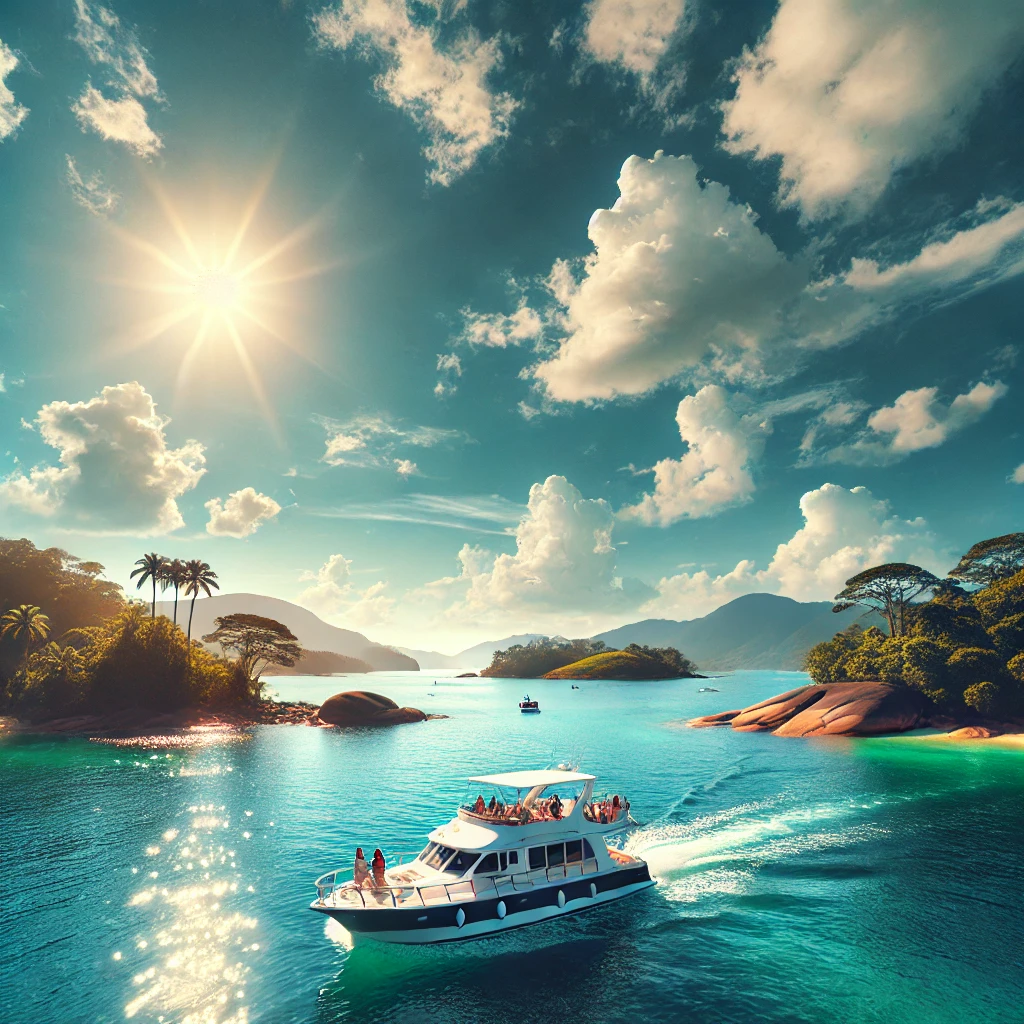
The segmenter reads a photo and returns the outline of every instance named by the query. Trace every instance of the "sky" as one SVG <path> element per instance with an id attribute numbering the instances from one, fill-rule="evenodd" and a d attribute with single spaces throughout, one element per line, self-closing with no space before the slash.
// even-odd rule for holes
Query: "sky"
<path id="1" fill-rule="evenodd" d="M 970 544 L 1024 525 L 1024 6 L 1005 0 L 788 0 L 750 3 L 677 0 L 487 3 L 476 0 L 183 0 L 179 3 L 7 0 L 0 8 L 0 532 L 98 561 L 126 588 L 134 561 L 147 551 L 210 562 L 226 591 L 281 596 L 381 642 L 448 651 L 527 630 L 583 637 L 639 618 L 695 618 L 748 591 L 827 601 L 859 570 L 884 561 L 912 561 L 943 575 Z"/>

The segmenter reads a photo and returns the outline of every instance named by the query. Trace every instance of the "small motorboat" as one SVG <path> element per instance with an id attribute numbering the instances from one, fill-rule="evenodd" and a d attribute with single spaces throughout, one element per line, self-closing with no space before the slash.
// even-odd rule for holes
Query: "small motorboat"
<path id="1" fill-rule="evenodd" d="M 702 693 L 709 692 L 720 692 L 718 689 L 710 687 L 700 687 L 698 692 Z"/>
<path id="2" fill-rule="evenodd" d="M 519 703 L 519 708 L 522 713 L 540 713 L 539 704 L 537 700 L 533 700 L 527 695 Z"/>
<path id="3" fill-rule="evenodd" d="M 357 942 L 367 938 L 387 943 L 424 944 L 472 939 L 584 911 L 654 886 L 646 861 L 607 843 L 605 837 L 633 825 L 628 799 L 594 796 L 595 776 L 559 769 L 511 772 L 474 777 L 456 817 L 429 833 L 427 846 L 418 854 L 389 856 L 392 865 L 379 876 L 354 880 L 352 867 L 328 873 L 316 880 L 317 897 L 309 907 L 338 921 Z"/>
<path id="4" fill-rule="evenodd" d="M 578 685 L 574 684 L 572 684 L 571 689 L 575 690 L 579 690 L 580 688 Z"/>

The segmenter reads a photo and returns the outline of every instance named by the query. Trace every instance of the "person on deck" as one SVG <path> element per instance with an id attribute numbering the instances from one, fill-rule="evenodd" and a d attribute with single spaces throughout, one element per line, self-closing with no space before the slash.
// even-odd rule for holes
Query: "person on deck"
<path id="1" fill-rule="evenodd" d="M 477 799 L 473 807 L 473 813 L 480 815 L 485 814 L 486 806 L 482 795 L 478 795 Z"/>
<path id="2" fill-rule="evenodd" d="M 494 816 L 497 810 L 497 804 L 496 797 L 492 795 L 489 803 L 487 806 L 487 810 L 489 815 Z"/>
<path id="3" fill-rule="evenodd" d="M 610 821 L 616 821 L 621 811 L 621 806 L 619 796 L 615 795 L 613 798 L 610 817 Z"/>
<path id="4" fill-rule="evenodd" d="M 385 886 L 385 872 L 386 868 L 385 859 L 380 848 L 374 850 L 374 853 L 371 867 L 375 886 L 381 888 Z"/>
<path id="5" fill-rule="evenodd" d="M 549 804 L 549 810 L 553 819 L 557 820 L 561 818 L 562 814 L 562 803 L 557 793 L 551 797 Z"/>
<path id="6" fill-rule="evenodd" d="M 358 847 L 355 855 L 353 875 L 354 884 L 360 888 L 369 876 L 369 868 L 364 856 L 362 848 Z"/>

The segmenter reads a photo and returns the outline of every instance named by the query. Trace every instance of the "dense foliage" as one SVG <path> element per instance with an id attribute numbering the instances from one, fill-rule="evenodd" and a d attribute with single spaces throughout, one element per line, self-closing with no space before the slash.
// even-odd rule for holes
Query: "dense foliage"
<path id="1" fill-rule="evenodd" d="M 27 717 L 59 717 L 81 713 L 105 713 L 135 708 L 164 712 L 196 704 L 234 704 L 249 698 L 248 680 L 233 662 L 214 656 L 195 643 L 190 652 L 184 632 L 165 617 L 150 618 L 140 606 L 130 606 L 98 625 L 72 629 L 55 641 L 37 645 L 29 652 L 22 668 L 7 679 L 0 694 L 3 709 Z"/>
<path id="2" fill-rule="evenodd" d="M 562 638 L 545 638 L 494 652 L 490 666 L 481 672 L 482 676 L 505 678 L 541 678 L 547 674 L 600 654 L 611 651 L 604 642 L 587 639 L 566 640 Z M 646 678 L 663 678 L 693 676 L 696 672 L 695 666 L 675 648 L 652 648 L 631 643 L 625 650 L 645 662 L 651 674 Z"/>
<path id="3" fill-rule="evenodd" d="M 907 606 L 902 613 L 902 628 L 889 636 L 875 626 L 864 630 L 855 624 L 808 652 L 806 668 L 816 683 L 877 680 L 918 688 L 945 712 L 955 715 L 969 710 L 985 716 L 1024 715 L 1024 535 L 1018 534 L 976 544 L 950 575 L 985 585 L 970 593 L 951 581 L 936 581 L 931 599 Z"/>
<path id="4" fill-rule="evenodd" d="M 261 696 L 260 676 L 265 668 L 272 664 L 287 667 L 293 666 L 303 653 L 303 649 L 295 636 L 287 626 L 271 618 L 249 613 L 235 613 L 215 619 L 215 630 L 202 638 L 207 643 L 218 643 L 225 653 L 232 652 L 237 656 L 237 664 L 247 680 L 252 698 L 257 699 Z"/>
<path id="5" fill-rule="evenodd" d="M 545 678 L 645 680 L 698 677 L 693 663 L 674 648 L 653 648 L 633 643 L 622 650 L 608 650 L 547 673 Z"/>

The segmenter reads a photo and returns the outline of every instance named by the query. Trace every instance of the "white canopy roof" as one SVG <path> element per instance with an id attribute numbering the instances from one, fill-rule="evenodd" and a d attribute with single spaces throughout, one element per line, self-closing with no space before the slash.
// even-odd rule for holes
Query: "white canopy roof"
<path id="1" fill-rule="evenodd" d="M 481 849 L 489 845 L 498 838 L 498 834 L 493 830 L 471 822 L 467 822 L 457 818 L 446 824 L 430 832 L 428 837 L 431 841 L 449 845 L 457 849 L 468 850 L 474 850 Z"/>
<path id="2" fill-rule="evenodd" d="M 538 786 L 545 786 L 565 783 L 593 781 L 596 777 L 592 775 L 554 769 L 547 770 L 527 770 L 495 774 L 470 778 L 469 781 L 490 785 L 510 787 L 518 789 L 531 789 Z"/>

